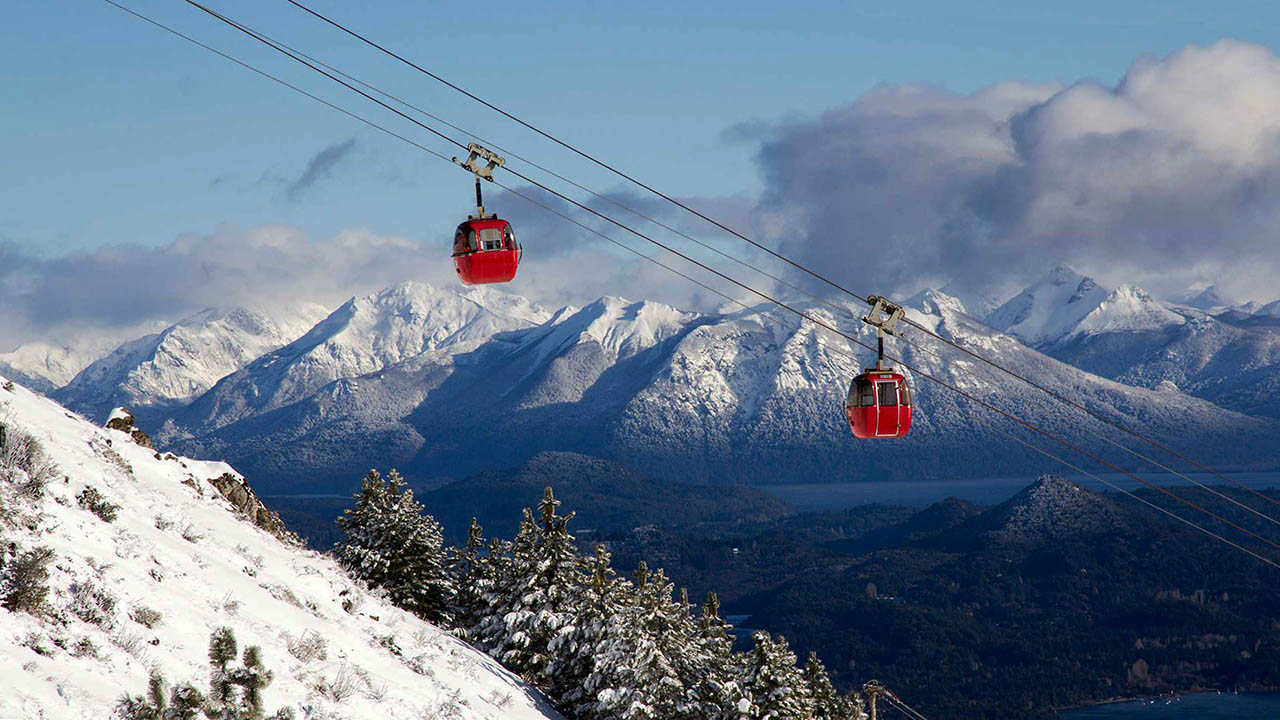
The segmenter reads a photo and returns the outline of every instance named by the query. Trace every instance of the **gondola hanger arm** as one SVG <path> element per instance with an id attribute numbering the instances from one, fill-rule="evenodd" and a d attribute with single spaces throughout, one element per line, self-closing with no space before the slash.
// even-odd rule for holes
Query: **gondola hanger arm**
<path id="1" fill-rule="evenodd" d="M 474 142 L 467 145 L 469 155 L 465 161 L 460 161 L 457 156 L 450 158 L 454 163 L 473 173 L 479 179 L 493 181 L 493 171 L 499 167 L 505 167 L 505 159 L 494 152 Z M 480 160 L 485 161 L 485 165 L 478 164 Z"/>
<path id="2" fill-rule="evenodd" d="M 902 307 L 891 303 L 879 296 L 872 295 L 867 297 L 867 302 L 872 306 L 868 315 L 863 317 L 863 321 L 877 328 L 878 331 L 892 335 L 899 335 L 897 325 L 904 315 L 904 311 Z"/>

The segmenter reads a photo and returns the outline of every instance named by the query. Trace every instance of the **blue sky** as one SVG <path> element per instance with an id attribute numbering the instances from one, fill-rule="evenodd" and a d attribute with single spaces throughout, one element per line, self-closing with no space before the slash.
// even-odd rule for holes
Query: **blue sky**
<path id="1" fill-rule="evenodd" d="M 1005 80 L 1070 83 L 1085 78 L 1113 84 L 1137 57 L 1231 36 L 1274 47 L 1280 34 L 1280 6 L 1266 2 L 1203 3 L 943 3 L 772 3 L 748 2 L 545 3 L 383 2 L 354 6 L 334 0 L 313 0 L 315 6 L 484 96 L 676 195 L 723 195 L 760 189 L 755 142 L 724 132 L 745 123 L 813 118 L 827 108 L 847 104 L 877 84 L 924 83 L 960 93 Z M 136 20 L 97 0 L 14 3 L 0 32 L 0 60 L 8 70 L 0 79 L 10 110 L 0 115 L 0 135 L 5 162 L 0 165 L 0 240 L 44 256 L 118 243 L 164 244 L 184 233 L 283 222 L 318 238 L 352 227 L 424 239 L 445 233 L 470 200 L 467 178 L 459 171 Z M 280 0 L 221 1 L 214 6 L 284 40 L 599 188 L 612 187 L 615 181 L 394 62 L 343 37 Z M 437 146 L 433 139 L 277 57 L 176 0 L 128 0 L 124 4 Z M 293 194 L 288 191 L 319 152 L 348 147 L 326 175 Z"/>

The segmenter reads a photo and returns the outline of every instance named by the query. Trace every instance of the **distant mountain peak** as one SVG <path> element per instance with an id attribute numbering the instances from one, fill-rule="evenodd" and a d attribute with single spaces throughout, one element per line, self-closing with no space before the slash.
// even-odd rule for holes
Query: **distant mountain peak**
<path id="1" fill-rule="evenodd" d="M 1084 299 L 1094 290 L 1098 287 L 1097 283 L 1091 278 L 1087 277 L 1083 277 L 1077 285 L 1076 291 L 1067 302 L 1072 303 L 1078 302 Z"/>
<path id="2" fill-rule="evenodd" d="M 941 315 L 945 313 L 954 313 L 967 314 L 966 306 L 960 299 L 941 290 L 933 288 L 926 288 L 904 302 L 904 306 L 917 308 L 926 314 L 935 315 Z"/>
<path id="3" fill-rule="evenodd" d="M 1225 308 L 1231 305 L 1231 302 L 1224 298 L 1216 285 L 1210 285 L 1194 295 L 1188 294 L 1183 297 L 1188 297 L 1183 304 L 1200 310 L 1211 311 Z"/>
<path id="4" fill-rule="evenodd" d="M 988 325 L 1016 336 L 1025 343 L 1034 347 L 1067 335 L 1081 319 L 1099 304 L 1109 291 L 1067 265 L 1060 265 L 989 314 L 986 319 Z"/>
<path id="5" fill-rule="evenodd" d="M 1052 285 L 1059 286 L 1070 284 L 1078 284 L 1085 280 L 1093 282 L 1090 278 L 1085 277 L 1068 264 L 1060 264 L 1048 273 L 1041 282 L 1046 281 Z"/>
<path id="6" fill-rule="evenodd" d="M 1172 310 L 1141 288 L 1130 284 L 1123 284 L 1113 290 L 1100 285 L 1090 277 L 1081 275 L 1068 266 L 1062 264 L 988 315 L 986 324 L 1011 334 L 1032 347 L 1043 348 L 1082 336 L 1106 332 L 1129 332 L 1157 330 L 1186 322 L 1185 316 Z"/>
<path id="7" fill-rule="evenodd" d="M 239 369 L 264 353 L 277 349 L 293 337 L 261 312 L 241 307 L 212 307 L 194 313 L 159 331 L 122 344 L 78 373 L 72 380 L 52 394 L 61 402 L 90 415 L 97 416 L 118 405 L 128 405 L 136 410 L 188 401 L 212 387 L 219 379 Z"/>

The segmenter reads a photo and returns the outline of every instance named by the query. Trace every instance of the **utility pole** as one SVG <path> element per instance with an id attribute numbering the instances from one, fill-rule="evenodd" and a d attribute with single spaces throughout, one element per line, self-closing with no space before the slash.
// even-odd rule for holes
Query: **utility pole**
<path id="1" fill-rule="evenodd" d="M 864 684 L 863 691 L 869 701 L 869 720 L 877 720 L 877 700 L 879 696 L 883 694 L 886 689 L 884 685 L 877 680 L 873 679 Z"/>

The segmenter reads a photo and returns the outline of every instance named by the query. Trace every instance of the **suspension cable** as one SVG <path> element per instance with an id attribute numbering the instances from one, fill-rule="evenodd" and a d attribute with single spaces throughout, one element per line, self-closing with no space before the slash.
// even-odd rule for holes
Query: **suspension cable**
<path id="1" fill-rule="evenodd" d="M 351 75 L 340 69 L 257 30 L 259 35 L 273 43 L 405 108 L 414 111 L 488 147 L 501 152 L 600 200 L 616 207 L 672 233 L 741 266 L 841 313 L 852 314 L 848 307 L 838 305 L 830 301 L 708 243 L 692 236 L 620 201 L 583 185 L 511 149 L 470 131 L 414 104 L 398 96 Z"/>
<path id="2" fill-rule="evenodd" d="M 869 350 L 874 348 L 864 342 L 771 295 L 758 290 L 722 272 L 632 228 L 515 170 L 507 169 L 510 174 L 555 196 L 615 226 L 665 250 L 735 285 L 800 317 L 822 326 Z M 1184 498 L 1126 471 L 1096 455 L 1080 448 L 976 397 L 947 382 L 916 368 L 893 356 L 884 356 L 918 375 L 943 386 L 1017 423 L 1078 452 L 1211 517 L 1280 550 L 1280 544 L 1251 531 Z M 467 148 L 456 140 L 371 95 L 272 42 L 252 29 L 206 7 L 195 0 L 184 1 L 291 58 L 462 149 Z"/>
<path id="3" fill-rule="evenodd" d="M 513 175 L 571 204 L 653 244 L 809 322 L 868 350 L 873 349 L 866 343 L 811 315 L 717 270 L 582 204 L 516 171 L 510 171 Z M 920 370 L 893 356 L 885 355 L 891 360 L 920 376 L 930 380 L 1030 430 L 1096 461 L 1264 543 L 1280 549 L 1279 545 L 1166 490 L 1128 472 L 1101 458 L 1018 418 L 955 386 Z M 225 23 L 276 49 L 303 64 L 456 145 L 464 147 L 455 140 L 368 95 L 271 43 L 252 30 L 192 0 L 185 1 Z M 233 61 L 374 127 L 401 139 L 405 138 L 239 61 L 115 3 L 111 0 L 103 0 L 110 4 Z M 503 189 L 518 195 L 612 242 L 619 243 L 547 206 L 499 184 Z M 744 303 L 668 267 L 658 264 L 735 303 L 747 307 Z M 410 141 L 405 140 L 436 157 L 446 159 L 443 155 Z M 619 245 L 643 258 L 652 259 L 623 245 Z"/>
<path id="4" fill-rule="evenodd" d="M 646 214 L 580 184 L 509 149 L 490 141 L 409 102 L 347 73 L 308 54 L 254 29 L 253 34 L 275 46 L 305 59 L 354 83 L 484 144 L 509 155 L 576 188 L 673 233 L 830 308 L 838 313 L 854 316 L 850 308 L 837 305 L 825 299 L 703 241 L 697 239 Z M 1091 428 L 1085 428 L 1089 432 L 1112 446 L 1153 465 L 1234 505 L 1280 527 L 1280 521 L 1255 509 L 1208 485 L 1192 478 Z M 935 351 L 902 337 L 903 341 L 941 361 L 943 357 Z M 906 322 L 914 327 L 922 328 L 931 336 L 941 340 L 948 340 L 907 317 Z M 973 353 L 953 342 L 946 343 L 973 355 Z M 961 365 L 962 370 L 976 378 L 977 373 Z M 530 198 L 520 195 L 528 201 L 533 202 Z"/>
<path id="5" fill-rule="evenodd" d="M 862 302 L 867 302 L 866 298 L 853 291 L 710 217 L 584 151 L 529 123 L 437 74 L 296 0 L 285 0 L 291 4 L 326 23 L 477 102 L 577 155 L 680 208 L 837 290 Z M 907 324 L 942 342 L 952 346 L 968 355 L 1092 416 L 1096 419 L 1133 437 L 1148 443 L 1194 466 L 1279 507 L 1280 502 L 1183 454 L 1168 446 L 1111 420 L 1057 392 L 996 363 L 954 342 L 935 333 L 927 327 L 908 318 Z M 794 286 L 769 276 L 795 290 Z M 1273 522 L 1278 522 L 1268 516 L 1264 516 Z"/>

